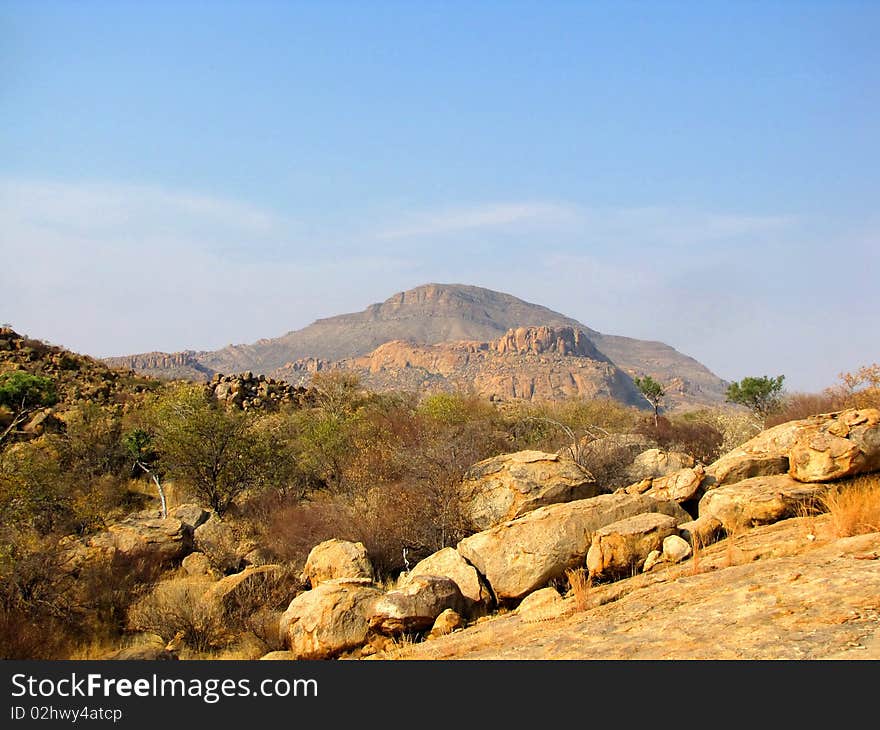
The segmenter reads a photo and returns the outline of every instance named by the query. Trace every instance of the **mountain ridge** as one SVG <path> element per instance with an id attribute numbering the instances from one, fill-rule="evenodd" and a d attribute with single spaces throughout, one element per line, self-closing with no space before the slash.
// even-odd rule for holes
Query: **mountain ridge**
<path id="1" fill-rule="evenodd" d="M 367 356 L 387 342 L 403 341 L 421 345 L 469 341 L 490 342 L 520 327 L 570 327 L 582 331 L 599 352 L 630 377 L 646 374 L 672 386 L 686 397 L 688 391 L 701 394 L 697 400 L 703 404 L 723 401 L 724 382 L 695 359 L 659 341 L 604 334 L 572 318 L 541 305 L 525 301 L 509 294 L 472 285 L 429 283 L 393 295 L 384 301 L 368 305 L 364 310 L 317 319 L 309 325 L 274 338 L 263 338 L 249 344 L 230 345 L 215 351 L 183 351 L 179 353 L 145 353 L 104 359 L 110 364 L 162 377 L 183 377 L 204 381 L 214 374 L 247 371 L 269 374 L 299 360 L 340 361 Z"/>

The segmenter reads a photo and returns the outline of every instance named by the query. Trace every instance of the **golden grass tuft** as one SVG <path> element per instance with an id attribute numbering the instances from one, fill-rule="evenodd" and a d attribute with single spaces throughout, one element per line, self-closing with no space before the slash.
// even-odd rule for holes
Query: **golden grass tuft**
<path id="1" fill-rule="evenodd" d="M 846 537 L 880 531 L 880 474 L 871 474 L 855 478 L 834 488 L 824 497 L 824 506 L 830 516 L 830 528 L 835 537 Z"/>
<path id="2" fill-rule="evenodd" d="M 566 570 L 565 574 L 574 599 L 576 611 L 584 611 L 588 609 L 590 605 L 590 589 L 592 586 L 592 581 L 587 572 L 584 568 Z"/>

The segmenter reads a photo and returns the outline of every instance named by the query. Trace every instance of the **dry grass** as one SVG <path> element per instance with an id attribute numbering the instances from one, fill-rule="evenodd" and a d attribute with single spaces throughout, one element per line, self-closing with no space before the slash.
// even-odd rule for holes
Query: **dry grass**
<path id="1" fill-rule="evenodd" d="M 856 478 L 840 485 L 828 492 L 824 500 L 824 506 L 830 516 L 830 528 L 835 537 L 844 537 L 880 531 L 880 476 L 872 474 Z"/>
<path id="2" fill-rule="evenodd" d="M 574 599 L 576 611 L 584 611 L 588 609 L 590 605 L 590 590 L 592 586 L 592 580 L 584 568 L 566 570 L 565 574 Z"/>

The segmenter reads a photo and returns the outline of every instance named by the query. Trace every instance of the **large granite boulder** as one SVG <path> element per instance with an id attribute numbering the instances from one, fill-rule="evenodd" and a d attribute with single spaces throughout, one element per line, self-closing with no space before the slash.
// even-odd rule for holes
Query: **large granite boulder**
<path id="1" fill-rule="evenodd" d="M 591 474 L 573 461 L 555 454 L 536 451 L 522 451 L 493 457 L 474 464 L 469 470 L 461 486 L 464 512 L 477 530 L 484 530 L 503 521 L 514 519 L 541 506 L 586 498 L 609 491 L 596 483 Z"/>
<path id="2" fill-rule="evenodd" d="M 677 534 L 676 519 L 670 515 L 659 513 L 644 513 L 629 517 L 596 530 L 594 534 L 586 559 L 586 564 L 591 579 L 612 579 L 636 574 L 649 554 L 655 550 L 661 550 L 666 537 Z"/>
<path id="3" fill-rule="evenodd" d="M 417 633 L 429 630 L 443 611 L 450 609 L 461 615 L 465 608 L 465 601 L 456 583 L 449 578 L 429 575 L 419 575 L 410 579 L 403 587 L 390 591 L 376 600 L 372 606 L 372 614 L 369 620 L 369 627 L 387 635 L 398 635 L 406 633 Z"/>
<path id="4" fill-rule="evenodd" d="M 764 524 L 769 524 L 787 518 L 814 511 L 828 489 L 827 485 L 798 482 L 787 474 L 750 478 L 734 484 L 730 484 L 710 490 L 701 498 L 699 505 L 699 520 L 717 520 L 728 533 Z"/>
<path id="5" fill-rule="evenodd" d="M 698 497 L 705 475 L 704 467 L 697 465 L 693 467 L 684 468 L 659 477 L 647 478 L 625 488 L 625 492 L 631 494 L 644 494 L 660 500 L 672 500 L 679 503 L 688 502 Z"/>
<path id="6" fill-rule="evenodd" d="M 410 572 L 401 576 L 400 587 L 404 586 L 415 577 L 425 575 L 439 576 L 449 578 L 455 582 L 463 596 L 465 603 L 465 615 L 472 615 L 484 613 L 490 608 L 493 602 L 492 595 L 485 581 L 476 569 L 465 560 L 457 550 L 451 547 L 447 547 L 429 556 L 416 564 Z"/>
<path id="7" fill-rule="evenodd" d="M 628 479 L 633 482 L 650 478 L 662 477 L 679 470 L 695 466 L 694 458 L 686 453 L 655 448 L 651 448 L 638 454 L 626 471 Z"/>
<path id="8" fill-rule="evenodd" d="M 704 487 L 709 488 L 736 483 L 753 477 L 786 474 L 789 469 L 789 452 L 800 435 L 811 428 L 807 420 L 798 420 L 784 423 L 766 430 L 721 457 L 707 467 Z"/>
<path id="9" fill-rule="evenodd" d="M 606 525 L 641 513 L 658 512 L 672 516 L 679 522 L 687 522 L 692 518 L 675 502 L 658 500 L 642 495 L 630 495 L 620 492 L 582 500 L 543 507 L 515 520 L 509 521 L 463 539 L 457 546 L 457 551 L 485 577 L 498 600 L 518 599 L 564 574 L 566 569 L 582 565 L 591 544 L 593 532 Z"/>
<path id="10" fill-rule="evenodd" d="M 864 409 L 851 409 L 836 413 L 822 415 L 805 420 L 806 426 L 797 436 L 789 451 L 790 475 L 801 482 L 825 482 L 872 471 L 880 470 L 880 410 L 868 408 Z"/>
<path id="11" fill-rule="evenodd" d="M 293 599 L 281 618 L 279 628 L 282 641 L 297 659 L 331 659 L 344 651 L 364 645 L 369 632 L 369 619 L 373 614 L 372 605 L 383 593 L 366 579 L 332 579 L 323 582 L 314 589 L 303 592 Z"/>
<path id="12" fill-rule="evenodd" d="M 337 539 L 331 539 L 314 546 L 308 556 L 301 577 L 302 582 L 309 582 L 313 589 L 326 580 L 355 578 L 373 580 L 374 576 L 374 571 L 365 547 L 362 543 L 358 543 Z"/>
<path id="13" fill-rule="evenodd" d="M 85 541 L 85 545 L 92 550 L 94 554 L 102 553 L 114 563 L 123 563 L 134 566 L 138 563 L 148 563 L 155 566 L 173 563 L 181 560 L 193 550 L 193 532 L 190 526 L 175 518 L 160 519 L 132 517 L 112 525 L 105 531 L 92 536 Z"/>
<path id="14" fill-rule="evenodd" d="M 227 576 L 212 584 L 204 593 L 203 600 L 216 608 L 221 615 L 228 616 L 244 611 L 253 612 L 257 610 L 263 602 L 263 595 L 270 590 L 281 574 L 281 565 L 263 565 L 265 566 L 249 567 L 239 573 Z"/>

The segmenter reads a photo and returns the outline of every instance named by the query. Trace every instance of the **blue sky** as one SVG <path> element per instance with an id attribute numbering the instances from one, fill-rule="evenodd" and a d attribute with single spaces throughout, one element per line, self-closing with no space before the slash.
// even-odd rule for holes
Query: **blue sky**
<path id="1" fill-rule="evenodd" d="M 816 390 L 835 382 L 839 372 L 878 361 L 880 189 L 880 4 L 865 2 L 237 2 L 2 2 L 0 6 L 0 217 L 0 319 L 28 334 L 98 356 L 153 350 L 210 349 L 282 334 L 321 317 L 354 310 L 425 282 L 453 282 L 487 286 L 548 306 L 603 332 L 666 341 L 728 379 L 783 372 L 791 389 Z"/>

